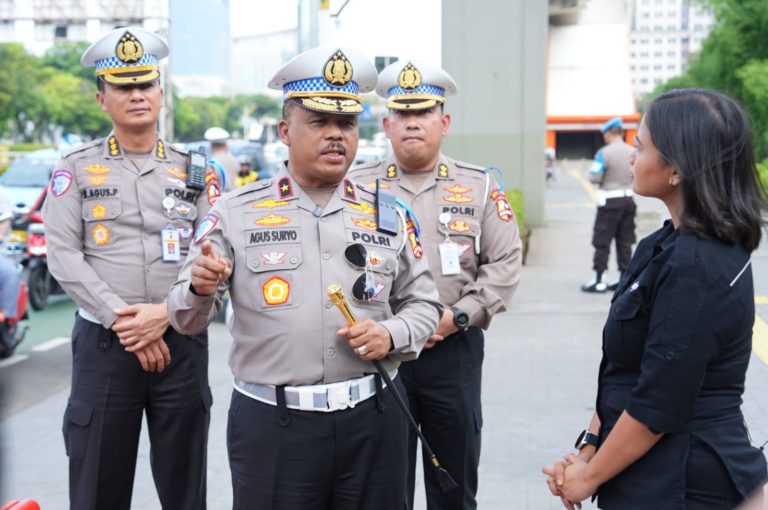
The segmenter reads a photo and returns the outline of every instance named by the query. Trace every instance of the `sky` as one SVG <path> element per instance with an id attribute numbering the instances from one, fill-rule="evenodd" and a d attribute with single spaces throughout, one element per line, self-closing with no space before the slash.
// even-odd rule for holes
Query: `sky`
<path id="1" fill-rule="evenodd" d="M 418 59 L 440 64 L 441 50 L 441 0 L 350 0 L 335 21 L 331 22 L 331 40 L 321 40 L 320 44 L 338 44 L 356 49 L 371 59 L 378 55 L 395 56 L 401 59 Z M 233 37 L 259 34 L 294 28 L 297 24 L 298 0 L 229 0 L 231 17 L 230 31 Z M 330 0 L 330 13 L 336 13 L 344 4 L 345 0 Z"/>

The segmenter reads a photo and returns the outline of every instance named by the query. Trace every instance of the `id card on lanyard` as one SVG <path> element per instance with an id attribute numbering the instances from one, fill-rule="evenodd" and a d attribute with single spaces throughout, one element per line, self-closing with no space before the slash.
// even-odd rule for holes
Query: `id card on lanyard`
<path id="1" fill-rule="evenodd" d="M 180 237 L 178 230 L 172 225 L 168 225 L 161 231 L 162 253 L 162 260 L 165 262 L 177 262 L 181 260 Z"/>

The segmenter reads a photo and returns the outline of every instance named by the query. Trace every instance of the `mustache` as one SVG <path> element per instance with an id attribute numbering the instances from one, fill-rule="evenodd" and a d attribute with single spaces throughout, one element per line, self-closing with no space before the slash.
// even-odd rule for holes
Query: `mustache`
<path id="1" fill-rule="evenodd" d="M 321 150 L 321 155 L 335 150 L 336 151 L 343 155 L 347 154 L 346 153 L 346 148 L 342 143 L 338 142 L 332 142 L 327 145 Z"/>

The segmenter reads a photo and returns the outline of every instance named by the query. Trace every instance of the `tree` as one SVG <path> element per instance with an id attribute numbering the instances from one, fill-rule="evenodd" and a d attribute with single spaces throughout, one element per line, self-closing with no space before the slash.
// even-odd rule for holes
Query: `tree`
<path id="1" fill-rule="evenodd" d="M 93 68 L 83 66 L 80 62 L 81 56 L 90 45 L 85 42 L 62 42 L 54 45 L 45 52 L 40 61 L 41 65 L 54 68 L 68 74 L 80 77 L 86 81 L 95 82 L 95 76 Z"/>
<path id="2" fill-rule="evenodd" d="M 20 44 L 0 44 L 0 61 L 3 67 L 3 71 L 0 75 L 0 134 L 21 136 L 27 141 L 31 141 L 35 133 L 35 129 L 30 129 L 30 125 L 38 127 L 43 120 L 44 114 L 42 91 L 40 86 L 41 78 L 41 69 L 37 58 L 28 54 Z"/>

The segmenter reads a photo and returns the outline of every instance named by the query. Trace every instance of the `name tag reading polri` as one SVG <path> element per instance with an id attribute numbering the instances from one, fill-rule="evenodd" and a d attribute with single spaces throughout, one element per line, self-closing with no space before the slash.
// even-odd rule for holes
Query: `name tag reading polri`
<path id="1" fill-rule="evenodd" d="M 457 275 L 461 273 L 460 264 L 460 253 L 461 247 L 456 243 L 450 240 L 446 240 L 439 245 L 439 249 L 441 262 L 442 275 Z"/>
<path id="2" fill-rule="evenodd" d="M 178 230 L 170 224 L 161 231 L 162 251 L 162 260 L 165 262 L 177 262 L 181 260 L 180 241 L 180 236 Z"/>

